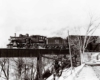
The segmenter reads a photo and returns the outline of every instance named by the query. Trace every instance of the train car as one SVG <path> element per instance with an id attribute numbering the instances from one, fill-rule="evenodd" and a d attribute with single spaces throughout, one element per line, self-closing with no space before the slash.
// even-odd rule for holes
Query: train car
<path id="1" fill-rule="evenodd" d="M 52 38 L 47 38 L 46 46 L 47 44 L 46 48 L 51 49 L 64 49 L 64 47 L 67 48 L 67 43 L 66 39 L 62 39 L 61 37 L 50 37 Z"/>

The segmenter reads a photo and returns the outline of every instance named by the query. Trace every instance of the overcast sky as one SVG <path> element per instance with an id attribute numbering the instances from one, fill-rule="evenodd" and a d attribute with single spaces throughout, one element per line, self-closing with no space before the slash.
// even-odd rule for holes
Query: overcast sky
<path id="1" fill-rule="evenodd" d="M 9 36 L 13 36 L 15 32 L 16 33 L 18 37 L 19 34 L 24 34 L 28 33 L 31 35 L 37 34 L 44 35 L 50 37 L 55 36 L 59 36 L 65 38 L 67 35 L 67 30 L 69 30 L 70 34 L 85 34 L 86 28 L 88 25 L 90 20 L 90 16 L 88 15 L 92 14 L 94 19 L 98 17 L 100 17 L 100 0 L 0 0 L 0 41 L 0 47 L 6 47 L 6 44 L 9 43 L 8 40 L 11 37 Z M 98 35 L 100 34 L 100 30 L 99 29 L 93 34 Z M 77 29 L 81 29 L 76 31 L 75 28 Z"/>

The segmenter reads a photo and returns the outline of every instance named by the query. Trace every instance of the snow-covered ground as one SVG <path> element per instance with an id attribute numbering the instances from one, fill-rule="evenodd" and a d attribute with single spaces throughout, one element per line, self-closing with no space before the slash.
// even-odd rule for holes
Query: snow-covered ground
<path id="1" fill-rule="evenodd" d="M 93 69 L 96 75 L 99 79 L 100 80 L 100 66 L 92 66 Z"/>
<path id="2" fill-rule="evenodd" d="M 75 69 L 72 70 L 72 72 L 71 72 L 71 68 L 69 69 L 65 69 L 63 72 L 61 77 L 60 78 L 56 78 L 56 80 L 99 80 L 97 77 L 97 76 L 94 71 L 92 67 L 87 65 L 85 67 L 84 65 L 84 64 L 80 66 L 75 68 Z M 54 75 L 50 76 L 47 80 L 53 80 L 53 76 Z"/>
<path id="3" fill-rule="evenodd" d="M 92 67 L 90 66 L 85 66 L 77 77 L 76 76 L 74 80 L 99 80 L 96 75 Z"/>
<path id="4" fill-rule="evenodd" d="M 63 70 L 62 76 L 58 78 L 55 79 L 58 80 L 73 80 L 75 77 L 81 70 L 84 66 L 86 64 L 82 64 L 82 65 L 72 69 L 72 70 L 71 72 L 71 68 Z M 53 80 L 53 75 L 52 75 L 46 80 Z"/>

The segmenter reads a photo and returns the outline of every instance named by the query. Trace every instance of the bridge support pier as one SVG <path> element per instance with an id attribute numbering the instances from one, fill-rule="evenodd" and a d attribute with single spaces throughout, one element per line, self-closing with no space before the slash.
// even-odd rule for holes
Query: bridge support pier
<path id="1" fill-rule="evenodd" d="M 38 53 L 37 62 L 37 72 L 38 80 L 43 80 L 42 77 L 42 56 L 40 52 Z"/>

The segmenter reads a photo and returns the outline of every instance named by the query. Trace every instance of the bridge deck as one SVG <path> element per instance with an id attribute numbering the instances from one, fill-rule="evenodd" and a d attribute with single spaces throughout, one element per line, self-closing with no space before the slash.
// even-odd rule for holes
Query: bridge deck
<path id="1" fill-rule="evenodd" d="M 69 54 L 69 50 L 68 49 L 66 50 L 50 49 L 0 49 L 0 57 L 35 57 L 39 56 L 39 52 L 42 56 L 42 54 L 57 54 L 55 55 L 64 54 Z"/>

